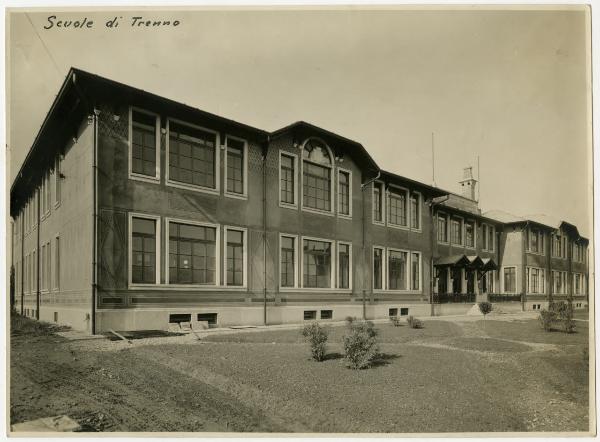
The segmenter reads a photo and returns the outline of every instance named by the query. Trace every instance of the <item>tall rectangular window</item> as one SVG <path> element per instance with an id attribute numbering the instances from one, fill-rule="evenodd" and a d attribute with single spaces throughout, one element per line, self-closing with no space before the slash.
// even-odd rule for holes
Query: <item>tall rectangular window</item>
<path id="1" fill-rule="evenodd" d="M 46 269 L 46 246 L 47 245 L 43 244 L 41 250 L 41 259 L 40 274 L 41 290 L 45 290 L 46 288 Z"/>
<path id="2" fill-rule="evenodd" d="M 491 226 L 489 226 L 488 235 L 488 249 L 489 251 L 493 251 L 495 247 L 495 227 Z"/>
<path id="3" fill-rule="evenodd" d="M 373 248 L 373 288 L 376 290 L 381 290 L 383 287 L 383 249 L 379 248 Z"/>
<path id="4" fill-rule="evenodd" d="M 295 287 L 296 283 L 296 237 L 281 236 L 280 245 L 281 243 L 280 256 L 280 281 L 281 287 Z"/>
<path id="5" fill-rule="evenodd" d="M 60 204 L 61 198 L 61 185 L 62 177 L 61 179 L 62 171 L 61 173 L 62 167 L 62 160 L 60 154 L 55 161 L 55 175 L 54 173 L 55 181 L 54 187 L 55 205 Z"/>
<path id="6" fill-rule="evenodd" d="M 242 195 L 244 194 L 245 180 L 244 174 L 245 152 L 245 142 L 228 136 L 226 139 L 227 149 L 227 155 L 226 159 L 227 165 L 226 172 L 227 192 Z"/>
<path id="7" fill-rule="evenodd" d="M 179 223 L 170 221 L 168 225 L 169 235 L 169 284 L 187 284 L 210 285 L 216 284 L 216 266 L 217 231 L 215 227 Z"/>
<path id="8" fill-rule="evenodd" d="M 55 239 L 55 247 L 54 251 L 55 259 L 55 263 L 54 284 L 54 289 L 58 290 L 59 288 L 60 290 L 60 238 L 57 236 Z"/>
<path id="9" fill-rule="evenodd" d="M 475 247 L 475 223 L 472 221 L 469 221 L 465 222 L 465 236 L 466 246 L 471 248 Z"/>
<path id="10" fill-rule="evenodd" d="M 437 220 L 437 236 L 438 242 L 448 243 L 448 228 L 447 217 L 444 215 L 438 215 Z"/>
<path id="11" fill-rule="evenodd" d="M 331 288 L 331 242 L 304 239 L 303 244 L 303 287 L 308 288 Z"/>
<path id="12" fill-rule="evenodd" d="M 407 290 L 407 252 L 392 250 L 388 250 L 388 290 Z"/>
<path id="13" fill-rule="evenodd" d="M 374 183 L 372 198 L 373 196 L 373 220 L 376 222 L 383 222 L 383 191 L 382 187 L 383 187 L 382 183 Z"/>
<path id="14" fill-rule="evenodd" d="M 326 211 L 330 211 L 331 207 L 330 168 L 309 162 L 304 161 L 303 168 L 303 206 L 309 208 Z"/>
<path id="15" fill-rule="evenodd" d="M 397 225 L 402 226 L 407 226 L 407 209 L 406 192 L 399 190 L 390 190 L 389 194 L 388 203 L 388 220 L 389 224 Z"/>
<path id="16" fill-rule="evenodd" d="M 226 281 L 228 286 L 244 286 L 244 231 L 227 228 L 226 231 L 227 246 L 226 251 L 226 267 L 227 277 Z"/>
<path id="17" fill-rule="evenodd" d="M 452 218 L 451 221 L 451 240 L 452 244 L 456 244 L 461 245 L 463 244 L 462 233 L 462 220 L 458 218 Z"/>
<path id="18" fill-rule="evenodd" d="M 505 267 L 504 270 L 504 292 L 509 293 L 516 293 L 516 267 Z"/>
<path id="19" fill-rule="evenodd" d="M 410 211 L 411 217 L 411 228 L 416 229 L 421 229 L 420 222 L 421 215 L 420 210 L 420 194 L 412 192 L 411 197 Z"/>
<path id="20" fill-rule="evenodd" d="M 350 244 L 340 243 L 338 245 L 338 288 L 343 289 L 347 289 L 351 286 L 349 284 L 350 278 Z"/>
<path id="21" fill-rule="evenodd" d="M 169 180 L 190 185 L 212 189 L 216 189 L 217 134 L 212 132 L 184 124 L 180 124 L 169 120 Z"/>
<path id="22" fill-rule="evenodd" d="M 412 251 L 411 256 L 411 290 L 421 290 L 421 277 L 420 273 L 421 265 L 420 254 Z"/>
<path id="23" fill-rule="evenodd" d="M 296 204 L 295 197 L 295 157 L 282 153 L 280 156 L 280 201 L 283 203 L 292 205 Z"/>
<path id="24" fill-rule="evenodd" d="M 149 177 L 157 177 L 157 116 L 131 109 L 131 173 Z"/>
<path id="25" fill-rule="evenodd" d="M 339 171 L 338 192 L 338 203 L 339 205 L 338 209 L 340 214 L 345 215 L 350 215 L 350 173 L 343 171 Z"/>
<path id="26" fill-rule="evenodd" d="M 51 183 L 50 174 L 49 170 L 46 174 L 45 183 L 46 181 L 45 188 L 44 198 L 45 200 L 45 209 L 44 213 L 48 213 L 50 212 L 51 202 Z"/>
<path id="27" fill-rule="evenodd" d="M 157 284 L 156 246 L 157 242 L 157 221 L 153 219 L 149 219 L 136 217 L 132 217 L 131 222 L 131 282 L 145 284 Z"/>

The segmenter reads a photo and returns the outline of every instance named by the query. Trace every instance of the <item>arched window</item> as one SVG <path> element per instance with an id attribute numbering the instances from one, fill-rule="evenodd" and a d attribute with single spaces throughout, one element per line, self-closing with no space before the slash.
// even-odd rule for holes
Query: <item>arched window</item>
<path id="1" fill-rule="evenodd" d="M 327 146 L 322 141 L 313 138 L 307 140 L 304 144 L 302 152 L 303 162 L 303 207 L 330 212 L 332 208 L 332 160 L 330 152 Z"/>

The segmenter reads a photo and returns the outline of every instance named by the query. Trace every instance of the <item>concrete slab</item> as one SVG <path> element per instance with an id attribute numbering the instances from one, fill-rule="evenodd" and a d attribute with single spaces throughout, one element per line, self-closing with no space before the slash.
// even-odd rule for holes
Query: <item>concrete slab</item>
<path id="1" fill-rule="evenodd" d="M 70 341 L 88 340 L 101 339 L 106 339 L 105 335 L 93 335 L 82 331 L 74 330 L 70 330 L 68 331 L 60 332 L 56 332 L 56 335 L 60 336 Z"/>
<path id="2" fill-rule="evenodd" d="M 21 423 L 16 424 L 11 426 L 11 432 L 71 432 L 78 431 L 82 428 L 76 421 L 65 415 L 61 415 L 61 416 L 47 417 Z"/>

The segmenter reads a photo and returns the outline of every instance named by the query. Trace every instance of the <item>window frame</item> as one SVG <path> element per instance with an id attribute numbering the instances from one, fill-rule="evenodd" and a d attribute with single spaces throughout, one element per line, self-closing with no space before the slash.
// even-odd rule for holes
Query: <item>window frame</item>
<path id="1" fill-rule="evenodd" d="M 61 203 L 62 195 L 62 171 L 61 173 L 62 167 L 63 155 L 59 153 L 55 159 L 54 182 L 55 180 L 54 187 L 54 207 L 55 209 L 59 207 Z"/>
<path id="2" fill-rule="evenodd" d="M 161 170 L 160 160 L 161 140 L 161 118 L 159 114 L 151 111 L 134 106 L 129 106 L 128 115 L 128 175 L 129 179 L 154 183 L 160 182 L 161 178 L 160 170 Z M 132 168 L 133 160 L 132 156 L 133 150 L 133 111 L 155 117 L 155 140 L 156 160 L 155 175 L 153 176 L 146 175 L 133 172 Z"/>
<path id="3" fill-rule="evenodd" d="M 60 290 L 60 235 L 57 233 L 54 238 L 55 245 L 54 250 L 54 271 L 53 286 L 53 290 L 58 291 Z"/>
<path id="4" fill-rule="evenodd" d="M 318 137 L 309 137 L 301 144 L 299 158 L 300 166 L 299 171 L 300 175 L 299 200 L 300 210 L 312 213 L 330 216 L 335 216 L 337 204 L 337 190 L 335 184 L 337 178 L 333 178 L 337 172 L 337 168 L 335 165 L 335 158 L 331 149 L 325 141 Z M 329 168 L 330 206 L 330 211 L 322 210 L 304 206 L 304 165 L 305 161 L 314 165 L 326 168 Z M 331 163 L 330 165 L 321 164 L 306 158 L 304 158 L 303 153 L 305 146 L 310 140 L 315 140 L 322 144 L 327 150 Z"/>
<path id="5" fill-rule="evenodd" d="M 412 274 L 411 269 L 411 252 L 410 250 L 391 247 L 386 247 L 385 254 L 385 261 L 386 273 L 387 277 L 385 281 L 385 291 L 391 293 L 404 293 L 411 292 L 410 286 Z M 402 252 L 407 254 L 406 267 L 406 284 L 404 289 L 389 289 L 389 258 L 390 252 Z"/>
<path id="6" fill-rule="evenodd" d="M 423 229 L 422 224 L 422 196 L 421 192 L 413 190 L 409 192 L 409 227 L 411 231 L 418 232 L 422 232 Z M 419 227 L 417 228 L 412 227 L 412 198 L 413 194 L 417 196 L 417 201 L 418 219 L 417 217 Z"/>
<path id="7" fill-rule="evenodd" d="M 165 254 L 164 258 L 165 272 L 165 286 L 172 288 L 192 288 L 195 290 L 213 290 L 216 288 L 224 288 L 221 284 L 222 277 L 221 274 L 222 270 L 221 253 L 221 231 L 220 224 L 169 217 L 165 217 Z M 214 284 L 189 284 L 171 283 L 169 277 L 169 259 L 170 223 L 174 223 L 213 228 L 215 229 L 215 280 Z M 235 287 L 237 289 L 244 287 L 234 286 L 228 286 L 229 290 Z"/>
<path id="8" fill-rule="evenodd" d="M 526 292 L 527 294 L 536 295 L 545 295 L 547 290 L 546 283 L 546 269 L 542 267 L 530 266 L 526 266 L 526 284 L 527 282 Z M 533 272 L 534 269 L 537 273 L 537 291 L 532 291 Z"/>
<path id="9" fill-rule="evenodd" d="M 410 275 L 409 288 L 408 290 L 411 292 L 422 292 L 423 288 L 423 273 L 422 256 L 422 252 L 418 251 L 410 251 L 409 254 L 410 272 L 409 270 Z M 418 284 L 418 288 L 414 289 L 412 288 L 413 276 L 412 260 L 413 254 L 417 254 L 419 258 L 418 261 L 419 275 Z"/>
<path id="10" fill-rule="evenodd" d="M 376 180 L 372 182 L 371 191 L 371 217 L 372 223 L 376 225 L 385 226 L 387 218 L 386 213 L 386 187 L 383 181 Z M 381 220 L 379 221 L 375 219 L 375 188 L 378 187 L 380 192 L 380 200 Z"/>
<path id="11" fill-rule="evenodd" d="M 465 221 L 464 217 L 457 215 L 449 215 L 448 219 L 449 223 L 449 231 L 448 244 L 453 245 L 465 247 Z M 452 236 L 453 236 L 452 231 L 452 222 L 454 219 L 459 220 L 459 229 L 461 236 L 461 243 L 454 243 Z"/>
<path id="12" fill-rule="evenodd" d="M 229 225 L 225 225 L 223 228 L 223 251 L 222 286 L 231 289 L 247 289 L 248 271 L 248 266 L 247 264 L 248 260 L 247 256 L 248 244 L 247 245 L 248 232 L 247 228 Z M 229 285 L 227 279 L 227 235 L 228 231 L 233 231 L 242 232 L 243 248 L 242 247 L 243 264 L 242 262 L 243 270 L 242 285 Z M 217 234 L 216 241 L 218 241 L 218 236 Z M 218 242 L 217 243 L 217 249 L 218 247 Z"/>
<path id="13" fill-rule="evenodd" d="M 165 161 L 165 184 L 168 186 L 182 189 L 189 190 L 216 195 L 220 195 L 220 169 L 221 145 L 221 136 L 219 132 L 211 129 L 171 117 L 166 117 L 166 124 L 165 149 L 166 150 Z M 215 184 L 214 188 L 185 183 L 170 179 L 169 171 L 170 165 L 169 159 L 170 151 L 170 123 L 172 122 L 176 124 L 211 133 L 215 135 L 215 145 L 214 162 L 215 172 L 214 176 Z"/>
<path id="14" fill-rule="evenodd" d="M 441 244 L 448 245 L 450 244 L 450 217 L 448 213 L 444 212 L 437 212 L 436 215 L 436 236 L 437 242 Z M 439 217 L 443 217 L 445 221 L 446 231 L 446 241 L 443 241 L 439 239 Z"/>
<path id="15" fill-rule="evenodd" d="M 518 274 L 518 270 L 517 266 L 516 266 L 510 265 L 512 266 L 503 266 L 502 269 L 502 276 L 501 280 L 502 286 L 502 293 L 509 294 L 515 294 L 519 293 Z M 505 273 L 506 269 L 513 269 L 516 271 L 514 272 L 515 278 L 515 290 L 513 291 L 507 291 L 507 290 L 505 286 Z"/>
<path id="16" fill-rule="evenodd" d="M 287 151 L 283 150 L 279 150 L 278 159 L 278 198 L 279 206 L 285 208 L 294 209 L 298 209 L 298 155 L 294 153 Z M 282 201 L 281 196 L 282 163 L 281 158 L 283 156 L 287 156 L 293 160 L 293 180 L 294 190 L 293 192 L 294 204 Z"/>
<path id="17" fill-rule="evenodd" d="M 389 227 L 404 230 L 411 230 L 410 223 L 410 192 L 408 188 L 400 186 L 393 184 L 388 184 L 385 194 L 386 204 L 386 226 Z M 405 203 L 406 225 L 399 224 L 395 224 L 390 222 L 391 217 L 389 213 L 387 213 L 392 205 L 389 202 L 392 193 L 398 193 L 389 190 L 392 188 L 403 192 L 405 196 Z"/>
<path id="18" fill-rule="evenodd" d="M 351 292 L 353 289 L 353 266 L 353 253 L 352 242 L 346 241 L 336 241 L 336 289 L 342 291 L 346 291 Z M 348 261 L 348 287 L 344 288 L 340 287 L 339 261 L 340 245 L 348 245 L 348 252 L 349 256 Z"/>
<path id="19" fill-rule="evenodd" d="M 248 196 L 248 140 L 228 134 L 225 134 L 224 149 L 224 195 L 233 198 L 246 200 Z M 239 193 L 232 192 L 228 190 L 227 182 L 228 178 L 228 140 L 231 139 L 237 141 L 243 142 L 242 176 L 243 192 Z"/>
<path id="20" fill-rule="evenodd" d="M 336 176 L 336 194 L 338 195 L 337 202 L 337 208 L 336 212 L 338 217 L 346 219 L 352 219 L 353 210 L 353 206 L 352 179 L 352 171 L 348 169 L 337 167 Z M 340 181 L 340 176 L 343 172 L 348 175 L 348 214 L 343 214 L 340 210 L 341 198 L 339 197 Z"/>
<path id="21" fill-rule="evenodd" d="M 160 272 L 161 258 L 161 243 L 160 239 L 161 231 L 161 217 L 157 215 L 153 215 L 145 213 L 133 212 L 128 212 L 128 240 L 127 244 L 128 250 L 128 289 L 154 287 L 160 285 L 161 277 Z M 132 283 L 132 269 L 133 265 L 132 257 L 133 253 L 132 246 L 132 230 L 133 218 L 137 218 L 153 220 L 155 221 L 155 252 L 156 256 L 155 261 L 155 283 Z"/>
<path id="22" fill-rule="evenodd" d="M 278 259 L 279 289 L 281 291 L 296 291 L 299 287 L 299 277 L 298 273 L 299 265 L 298 259 L 299 255 L 299 236 L 295 234 L 279 233 L 279 248 L 278 253 L 279 261 Z M 293 287 L 286 286 L 282 286 L 281 275 L 281 260 L 282 256 L 281 252 L 282 246 L 282 241 L 281 241 L 283 237 L 290 238 L 294 239 L 294 264 L 293 268 L 294 274 L 294 283 Z"/>
<path id="23" fill-rule="evenodd" d="M 386 253 L 386 247 L 378 245 L 373 245 L 371 255 L 371 266 L 372 286 L 372 290 L 375 294 L 375 292 L 382 292 L 386 290 L 386 286 L 387 270 L 386 262 L 387 258 Z M 382 260 L 381 265 L 381 288 L 375 288 L 375 280 L 374 263 L 375 263 L 374 259 L 375 249 L 378 249 L 382 251 L 381 256 Z"/>
<path id="24" fill-rule="evenodd" d="M 464 219 L 462 225 L 463 223 L 463 239 L 464 247 L 470 249 L 476 249 L 477 247 L 477 221 L 474 219 Z M 466 236 L 467 230 L 467 223 L 471 223 L 473 227 L 473 245 L 471 246 L 467 244 L 467 240 Z"/>
<path id="25" fill-rule="evenodd" d="M 337 254 L 336 241 L 334 240 L 308 236 L 300 236 L 301 246 L 300 267 L 300 271 L 299 275 L 300 279 L 299 284 L 303 291 L 314 291 L 316 292 L 328 290 L 329 291 L 336 290 L 336 278 Z M 304 287 L 304 241 L 306 240 L 331 243 L 331 253 L 330 276 L 330 287 Z"/>

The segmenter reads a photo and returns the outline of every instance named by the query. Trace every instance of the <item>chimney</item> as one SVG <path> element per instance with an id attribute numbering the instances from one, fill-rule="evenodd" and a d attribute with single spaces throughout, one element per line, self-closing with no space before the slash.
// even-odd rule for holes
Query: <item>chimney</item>
<path id="1" fill-rule="evenodd" d="M 461 195 L 464 197 L 473 201 L 476 201 L 476 191 L 477 181 L 473 177 L 472 167 L 465 167 L 463 171 L 463 179 L 459 182 L 461 186 Z"/>

